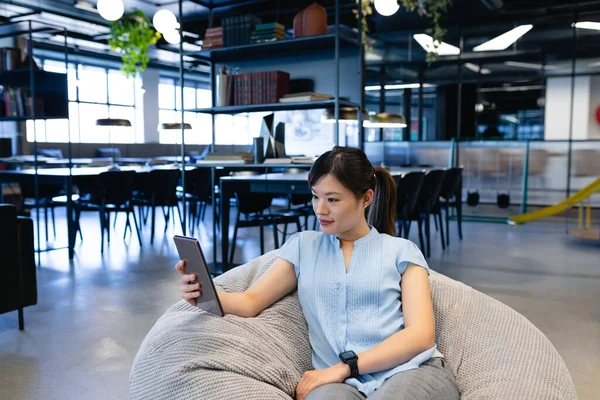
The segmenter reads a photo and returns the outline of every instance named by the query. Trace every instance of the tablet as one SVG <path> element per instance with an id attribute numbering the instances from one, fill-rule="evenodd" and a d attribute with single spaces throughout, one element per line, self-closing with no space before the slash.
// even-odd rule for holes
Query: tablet
<path id="1" fill-rule="evenodd" d="M 219 299 L 207 264 L 199 243 L 197 239 L 183 236 L 175 235 L 174 240 L 180 259 L 185 261 L 184 269 L 186 274 L 192 273 L 196 275 L 197 280 L 190 283 L 200 282 L 202 290 L 202 295 L 196 299 L 198 308 L 218 316 L 223 317 L 224 313 Z"/>

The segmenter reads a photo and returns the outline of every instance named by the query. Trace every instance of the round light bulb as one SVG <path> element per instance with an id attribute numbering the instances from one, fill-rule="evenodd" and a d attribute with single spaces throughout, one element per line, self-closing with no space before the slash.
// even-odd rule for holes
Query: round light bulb
<path id="1" fill-rule="evenodd" d="M 179 28 L 179 24 L 174 13 L 169 10 L 163 9 L 157 11 L 153 17 L 153 24 L 156 30 L 161 33 L 164 34 Z"/>
<path id="2" fill-rule="evenodd" d="M 115 21 L 119 19 L 123 16 L 124 10 L 124 4 L 123 0 L 98 0 L 97 5 L 97 9 L 100 15 L 105 19 L 109 21 Z"/>
<path id="3" fill-rule="evenodd" d="M 172 29 L 172 30 L 162 33 L 163 36 L 166 41 L 171 44 L 179 44 L 180 42 L 180 37 L 179 30 L 175 29 Z"/>
<path id="4" fill-rule="evenodd" d="M 385 16 L 390 16 L 396 13 L 399 9 L 399 5 L 397 0 L 375 0 L 374 5 L 376 10 L 380 15 Z"/>

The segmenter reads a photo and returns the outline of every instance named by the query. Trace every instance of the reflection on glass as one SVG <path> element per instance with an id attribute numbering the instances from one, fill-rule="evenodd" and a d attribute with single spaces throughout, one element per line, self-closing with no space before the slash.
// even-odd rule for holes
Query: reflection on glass
<path id="1" fill-rule="evenodd" d="M 124 119 L 129 120 L 132 126 L 127 128 L 122 127 L 115 129 L 111 132 L 111 137 L 110 139 L 112 143 L 135 143 L 135 112 L 134 108 L 130 107 L 118 106 L 109 106 L 109 118 L 118 119 Z"/>
<path id="2" fill-rule="evenodd" d="M 106 103 L 107 99 L 107 87 L 106 82 L 107 78 L 105 70 L 101 68 L 79 65 L 79 100 L 91 102 Z"/>
<path id="3" fill-rule="evenodd" d="M 134 99 L 134 86 L 135 80 L 132 78 L 127 78 L 123 72 L 115 70 L 110 70 L 108 76 L 108 86 L 109 102 L 113 104 L 117 104 L 133 106 L 135 102 Z"/>
<path id="4" fill-rule="evenodd" d="M 79 106 L 80 130 L 80 141 L 83 143 L 109 143 L 108 131 L 96 126 L 96 119 L 108 118 L 108 108 L 106 105 L 96 104 L 89 104 L 81 103 Z"/>
<path id="5" fill-rule="evenodd" d="M 46 141 L 51 142 L 59 142 L 64 143 L 68 142 L 69 137 L 68 133 L 69 125 L 68 119 L 51 119 L 46 121 Z"/>
<path id="6" fill-rule="evenodd" d="M 27 139 L 30 143 L 36 140 L 40 142 L 46 141 L 45 120 L 35 120 L 35 130 L 33 120 L 26 120 L 26 131 Z"/>

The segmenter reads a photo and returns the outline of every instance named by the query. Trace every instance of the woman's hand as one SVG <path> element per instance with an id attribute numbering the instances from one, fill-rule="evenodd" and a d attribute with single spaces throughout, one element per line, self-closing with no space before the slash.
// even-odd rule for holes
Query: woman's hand
<path id="1" fill-rule="evenodd" d="M 350 374 L 349 367 L 345 364 L 339 363 L 326 369 L 307 371 L 300 380 L 296 388 L 296 400 L 304 400 L 310 392 L 320 386 L 331 383 L 342 383 Z"/>
<path id="2" fill-rule="evenodd" d="M 196 299 L 201 296 L 202 290 L 199 282 L 191 284 L 190 282 L 196 280 L 195 274 L 186 275 L 184 270 L 185 262 L 182 260 L 175 265 L 175 268 L 182 276 L 180 280 L 181 285 L 180 286 L 181 297 L 193 306 L 197 306 Z"/>

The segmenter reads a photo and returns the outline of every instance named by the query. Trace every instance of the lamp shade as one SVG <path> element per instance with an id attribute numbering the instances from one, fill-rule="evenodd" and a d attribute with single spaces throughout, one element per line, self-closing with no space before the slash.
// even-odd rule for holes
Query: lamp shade
<path id="1" fill-rule="evenodd" d="M 358 121 L 358 110 L 355 108 L 340 108 L 339 117 L 339 121 Z M 321 122 L 328 123 L 335 123 L 335 109 L 327 109 L 324 113 Z M 363 111 L 362 114 L 362 120 L 364 121 L 368 119 L 369 117 L 367 113 Z"/>
<path id="2" fill-rule="evenodd" d="M 96 126 L 118 127 L 130 127 L 132 126 L 130 121 L 126 119 L 117 119 L 106 118 L 102 119 L 97 119 L 96 122 Z"/>
<path id="3" fill-rule="evenodd" d="M 177 122 L 173 123 L 163 123 L 159 124 L 159 129 L 162 130 L 176 130 L 181 129 L 181 123 Z M 184 130 L 188 130 L 192 129 L 191 124 L 187 123 L 184 123 Z"/>
<path id="4" fill-rule="evenodd" d="M 407 126 L 406 120 L 404 116 L 398 114 L 384 113 L 379 113 L 369 117 L 369 119 L 364 122 L 363 126 L 369 128 L 402 128 Z"/>

